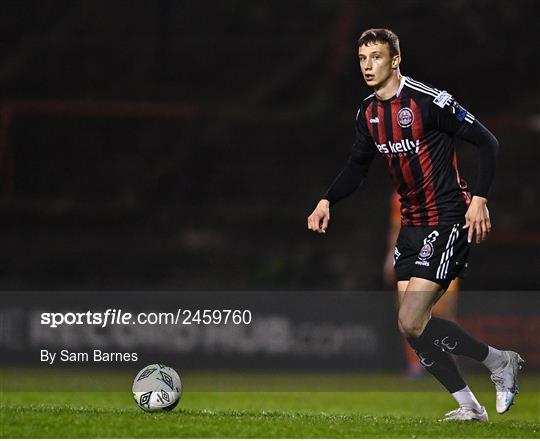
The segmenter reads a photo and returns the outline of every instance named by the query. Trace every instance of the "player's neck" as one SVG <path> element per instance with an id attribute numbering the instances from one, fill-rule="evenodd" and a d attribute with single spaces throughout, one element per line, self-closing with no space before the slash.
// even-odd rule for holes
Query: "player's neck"
<path id="1" fill-rule="evenodd" d="M 394 97 L 399 89 L 401 80 L 401 75 L 398 70 L 395 74 L 391 75 L 389 79 L 383 84 L 378 87 L 374 88 L 377 98 L 384 101 Z"/>

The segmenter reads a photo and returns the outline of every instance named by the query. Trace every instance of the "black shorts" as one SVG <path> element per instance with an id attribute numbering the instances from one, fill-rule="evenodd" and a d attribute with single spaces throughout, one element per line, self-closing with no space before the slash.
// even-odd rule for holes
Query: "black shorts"
<path id="1" fill-rule="evenodd" d="M 421 227 L 402 226 L 397 240 L 394 255 L 394 264 L 397 280 L 402 281 L 408 280 L 412 277 L 417 277 L 427 279 L 439 284 L 446 290 L 452 280 L 457 277 L 464 278 L 468 263 L 468 257 L 471 245 L 467 240 L 468 230 L 463 230 L 463 224 L 452 224 L 447 226 Z"/>

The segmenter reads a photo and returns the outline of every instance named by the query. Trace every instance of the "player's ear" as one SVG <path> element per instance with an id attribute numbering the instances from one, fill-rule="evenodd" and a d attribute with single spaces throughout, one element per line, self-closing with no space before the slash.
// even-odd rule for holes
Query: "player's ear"
<path id="1" fill-rule="evenodd" d="M 398 68 L 401 60 L 400 59 L 400 55 L 395 55 L 392 59 L 392 64 L 391 64 L 393 69 L 394 69 Z"/>

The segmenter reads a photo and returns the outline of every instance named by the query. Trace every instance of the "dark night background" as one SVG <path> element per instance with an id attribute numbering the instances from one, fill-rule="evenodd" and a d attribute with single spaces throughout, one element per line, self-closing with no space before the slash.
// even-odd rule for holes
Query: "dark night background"
<path id="1" fill-rule="evenodd" d="M 538 179 L 540 112 L 538 35 L 536 21 L 540 12 L 537 1 L 295 1 L 283 2 L 234 0 L 213 2 L 177 1 L 3 1 L 0 19 L 0 168 L 2 180 L 0 286 L 5 289 L 147 289 L 242 290 L 383 289 L 381 269 L 385 255 L 390 183 L 382 162 L 376 159 L 365 187 L 333 209 L 328 235 L 321 237 L 307 231 L 305 219 L 346 160 L 353 137 L 353 122 L 358 104 L 369 92 L 358 71 L 356 39 L 368 27 L 390 27 L 401 37 L 402 73 L 450 91 L 498 136 L 501 144 L 500 162 L 490 200 L 494 231 L 488 242 L 472 250 L 470 274 L 464 289 L 538 289 L 540 222 Z M 458 144 L 460 170 L 473 185 L 477 154 L 474 146 Z"/>

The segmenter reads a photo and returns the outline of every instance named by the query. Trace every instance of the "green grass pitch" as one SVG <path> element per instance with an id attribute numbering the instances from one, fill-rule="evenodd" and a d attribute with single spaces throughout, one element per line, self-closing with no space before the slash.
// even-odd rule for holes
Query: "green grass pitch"
<path id="1" fill-rule="evenodd" d="M 522 390 L 510 412 L 500 416 L 494 410 L 494 393 L 486 375 L 469 376 L 471 386 L 488 410 L 491 419 L 489 423 L 446 423 L 436 421 L 455 406 L 455 401 L 429 378 L 413 382 L 394 375 L 269 373 L 264 374 L 188 373 L 182 374 L 185 390 L 179 406 L 169 413 L 149 414 L 137 409 L 130 392 L 131 372 L 90 372 L 70 371 L 55 377 L 33 371 L 4 370 L 0 372 L 2 376 L 1 408 L 1 437 L 6 438 L 268 438 L 386 438 L 390 437 L 445 438 L 538 438 L 540 434 L 540 376 L 525 375 L 520 383 Z M 75 386 L 81 382 L 88 386 L 89 377 L 95 382 L 93 392 L 74 392 Z M 26 383 L 14 386 L 19 378 L 27 378 Z M 43 388 L 44 383 L 49 391 L 30 391 Z"/>

